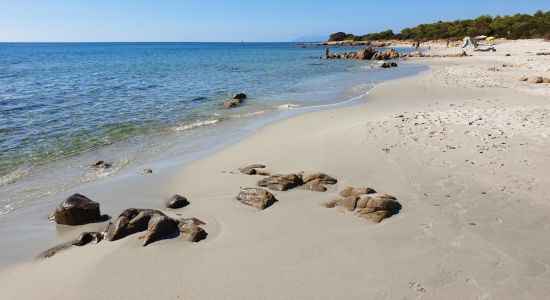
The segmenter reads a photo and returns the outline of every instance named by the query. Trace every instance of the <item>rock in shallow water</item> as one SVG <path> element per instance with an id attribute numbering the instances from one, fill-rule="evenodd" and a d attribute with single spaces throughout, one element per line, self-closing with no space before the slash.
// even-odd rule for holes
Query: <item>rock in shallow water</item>
<path id="1" fill-rule="evenodd" d="M 80 194 L 75 193 L 61 203 L 56 209 L 53 215 L 53 218 L 57 224 L 70 225 L 77 225 L 84 224 L 91 221 L 98 220 L 100 217 L 100 207 L 99 203 L 95 202 Z"/>
<path id="2" fill-rule="evenodd" d="M 272 193 L 266 190 L 259 188 L 243 188 L 240 192 L 236 198 L 238 200 L 244 204 L 252 206 L 262 210 L 270 206 L 277 201 Z"/>
<path id="3" fill-rule="evenodd" d="M 97 162 L 88 166 L 89 167 L 93 169 L 106 169 L 112 166 L 111 165 L 111 164 L 105 161 L 101 160 Z"/>

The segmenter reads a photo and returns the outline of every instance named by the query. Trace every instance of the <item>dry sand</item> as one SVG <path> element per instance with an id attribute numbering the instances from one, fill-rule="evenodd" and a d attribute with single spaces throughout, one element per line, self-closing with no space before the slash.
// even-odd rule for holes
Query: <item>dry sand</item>
<path id="1" fill-rule="evenodd" d="M 0 291 L 3 299 L 90 299 L 94 298 L 155 299 L 461 299 L 544 299 L 550 294 L 550 138 L 550 84 L 530 84 L 518 81 L 521 76 L 549 76 L 550 56 L 535 56 L 535 52 L 550 51 L 550 43 L 542 41 L 518 41 L 498 45 L 496 53 L 473 53 L 473 57 L 451 58 L 421 58 L 408 61 L 428 64 L 432 69 L 418 76 L 393 81 L 377 86 L 362 105 L 305 114 L 268 126 L 253 136 L 164 177 L 160 174 L 106 182 L 101 188 L 83 189 L 85 193 L 115 215 L 120 209 L 132 206 L 161 207 L 162 199 L 175 193 L 185 195 L 192 204 L 182 210 L 166 212 L 172 216 L 197 217 L 207 222 L 208 238 L 200 243 L 189 243 L 180 238 L 167 239 L 142 248 L 136 235 L 117 241 L 69 249 L 50 258 L 16 265 L 0 272 Z M 239 174 L 237 168 L 252 163 L 266 163 L 270 172 L 323 171 L 340 180 L 324 194 L 298 189 L 274 193 L 279 201 L 262 212 L 234 200 L 241 187 L 253 186 L 260 177 Z M 368 186 L 397 197 L 403 206 L 400 213 L 377 224 L 337 209 L 323 208 L 323 203 L 336 197 L 339 190 L 346 185 Z"/>

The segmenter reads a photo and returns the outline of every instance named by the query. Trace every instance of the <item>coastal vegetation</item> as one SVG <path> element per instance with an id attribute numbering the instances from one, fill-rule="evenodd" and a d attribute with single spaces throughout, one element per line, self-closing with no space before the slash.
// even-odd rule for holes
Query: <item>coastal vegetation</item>
<path id="1" fill-rule="evenodd" d="M 421 24 L 412 28 L 405 28 L 399 33 L 394 33 L 391 29 L 375 33 L 370 33 L 362 35 L 355 35 L 342 32 L 338 32 L 330 35 L 329 41 L 338 41 L 349 40 L 360 41 L 383 40 L 397 39 L 402 40 L 410 39 L 417 40 L 452 39 L 461 39 L 466 36 L 475 36 L 484 35 L 510 39 L 539 38 L 550 39 L 550 11 L 544 12 L 539 10 L 534 15 L 524 14 L 516 14 L 512 16 L 499 16 L 493 17 L 489 15 L 483 15 L 473 19 L 469 19 L 446 22 L 440 21 L 429 24 Z"/>

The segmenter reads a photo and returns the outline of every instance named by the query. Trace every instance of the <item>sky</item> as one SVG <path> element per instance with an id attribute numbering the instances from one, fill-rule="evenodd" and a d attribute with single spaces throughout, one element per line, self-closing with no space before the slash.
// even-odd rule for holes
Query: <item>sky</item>
<path id="1" fill-rule="evenodd" d="M 325 36 L 338 31 L 361 34 L 391 29 L 398 33 L 402 28 L 440 20 L 447 21 L 475 17 L 482 14 L 505 15 L 520 13 L 533 13 L 538 10 L 550 11 L 550 0 L 485 0 L 439 1 L 425 0 L 421 1 L 401 0 L 384 1 L 350 0 L 255 0 L 53 0 L 0 0 L 0 42 L 69 42 L 196 41 L 289 41 L 304 36 Z"/>

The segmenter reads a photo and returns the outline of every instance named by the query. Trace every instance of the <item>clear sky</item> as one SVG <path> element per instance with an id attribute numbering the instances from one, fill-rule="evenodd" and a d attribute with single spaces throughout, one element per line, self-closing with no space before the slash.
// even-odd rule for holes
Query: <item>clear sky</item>
<path id="1" fill-rule="evenodd" d="M 476 17 L 481 14 L 500 15 L 519 13 L 533 13 L 537 10 L 550 11 L 550 0 L 497 0 L 425 1 L 397 0 L 388 1 L 346 0 L 238 0 L 51 0 L 0 0 L 0 41 L 201 41 L 288 41 L 304 35 L 326 35 L 339 31 L 360 34 L 388 29 L 398 32 L 403 28 L 440 20 L 451 20 Z"/>

